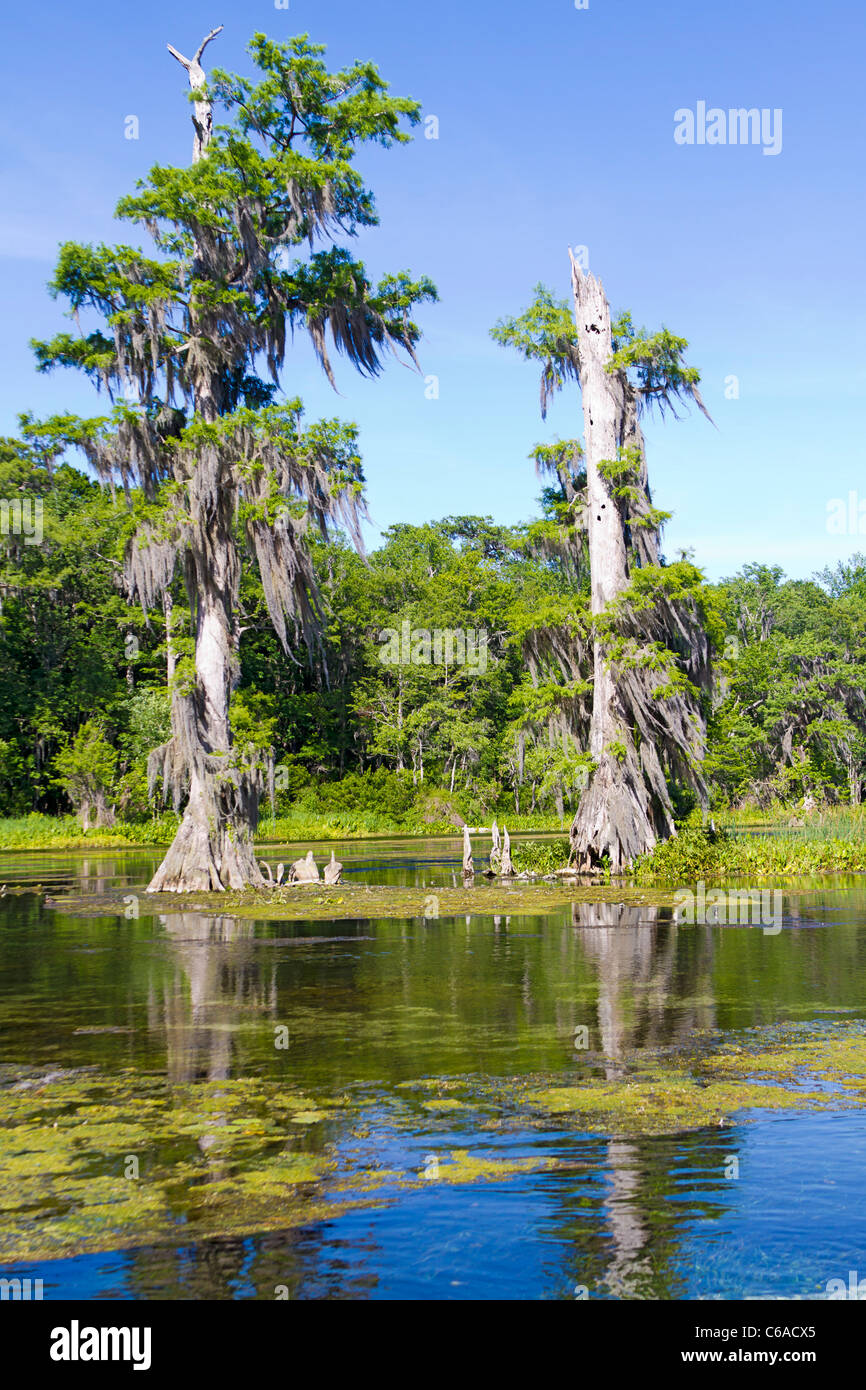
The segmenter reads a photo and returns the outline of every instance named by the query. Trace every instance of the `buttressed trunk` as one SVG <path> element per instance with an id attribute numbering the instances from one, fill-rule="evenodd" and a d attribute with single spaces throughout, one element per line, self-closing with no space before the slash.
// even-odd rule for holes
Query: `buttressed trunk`
<path id="1" fill-rule="evenodd" d="M 592 615 L 601 615 L 629 584 L 628 551 L 625 520 L 611 483 L 602 470 L 602 463 L 616 461 L 625 447 L 643 447 L 632 390 L 624 373 L 608 373 L 605 369 L 613 352 L 609 304 L 601 282 L 572 259 L 572 278 L 578 334 L 579 371 L 584 420 L 588 534 Z M 651 850 L 661 835 L 674 832 L 666 794 L 651 796 L 644 773 L 645 751 L 635 747 L 635 734 L 619 696 L 603 639 L 597 633 L 594 642 L 593 703 L 590 730 L 590 753 L 597 767 L 583 794 L 570 831 L 572 856 L 580 870 L 596 869 L 607 854 L 613 871 L 620 871 L 638 855 Z"/>
<path id="2" fill-rule="evenodd" d="M 245 765 L 233 745 L 228 712 L 235 667 L 235 626 L 240 570 L 234 527 L 235 493 L 231 481 L 221 475 L 218 456 L 205 450 L 197 461 L 190 486 L 192 534 L 186 561 L 186 578 L 195 619 L 195 679 L 190 688 L 176 684 L 172 696 L 172 758 L 180 774 L 188 777 L 189 796 L 178 833 L 150 885 L 150 891 L 217 891 L 261 884 L 262 876 L 255 859 L 253 840 L 263 782 L 261 770 Z"/>

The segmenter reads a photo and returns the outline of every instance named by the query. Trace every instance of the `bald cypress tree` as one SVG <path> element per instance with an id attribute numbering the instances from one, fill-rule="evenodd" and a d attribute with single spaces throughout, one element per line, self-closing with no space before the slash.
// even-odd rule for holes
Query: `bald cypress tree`
<path id="1" fill-rule="evenodd" d="M 172 737 L 151 759 L 151 777 L 185 807 L 178 834 L 150 885 L 151 891 L 232 890 L 261 882 L 252 844 L 263 781 L 261 765 L 233 742 L 229 709 L 238 663 L 238 601 L 242 564 L 257 563 L 271 621 L 286 651 L 299 632 L 313 643 L 318 609 L 307 535 L 342 524 L 360 546 L 363 477 L 354 427 L 330 419 L 304 427 L 300 400 L 279 395 L 287 341 L 296 330 L 306 330 L 329 382 L 334 383 L 331 351 L 341 353 L 362 373 L 375 377 L 389 352 L 402 349 L 412 361 L 419 334 L 413 307 L 436 294 L 430 281 L 392 273 L 375 285 L 342 242 L 377 221 L 374 200 L 353 164 L 358 149 L 371 141 L 387 147 L 410 138 L 404 128 L 420 119 L 417 102 L 391 96 L 374 66 L 363 62 L 333 73 L 304 35 L 280 45 L 257 33 L 250 46 L 257 80 L 216 71 L 207 80 L 201 61 L 216 28 L 190 59 L 168 46 L 189 77 L 195 138 L 191 167 L 157 167 L 117 209 L 118 217 L 146 229 L 156 248 L 152 257 L 132 246 L 63 244 L 51 288 L 66 299 L 80 329 L 34 345 L 40 369 L 67 366 L 85 371 L 116 403 L 110 418 L 84 422 L 57 421 L 57 432 L 81 446 L 106 485 L 141 490 L 140 523 L 125 557 L 128 592 L 148 609 L 159 602 L 179 571 L 185 581 L 193 624 L 192 651 L 178 660 L 173 684 Z"/>
<path id="2" fill-rule="evenodd" d="M 704 412 L 697 370 L 684 364 L 686 341 L 663 329 L 656 333 L 637 332 L 628 313 L 613 321 L 602 283 L 572 260 L 573 313 L 541 285 L 525 314 L 498 323 L 493 338 L 541 365 L 542 416 L 554 394 L 571 380 L 581 389 L 584 429 L 580 463 L 569 476 L 574 543 L 589 560 L 590 610 L 553 639 L 570 650 L 592 681 L 591 707 L 578 707 L 576 735 L 585 741 L 593 766 L 571 827 L 572 859 L 579 869 L 591 870 L 606 862 L 616 872 L 675 832 L 670 784 L 679 782 L 705 798 L 701 766 L 705 727 L 705 696 L 710 684 L 710 645 L 699 571 L 686 560 L 668 566 L 660 562 L 660 530 L 668 515 L 653 507 L 640 417 L 650 409 L 673 410 L 677 401 L 693 401 Z"/>

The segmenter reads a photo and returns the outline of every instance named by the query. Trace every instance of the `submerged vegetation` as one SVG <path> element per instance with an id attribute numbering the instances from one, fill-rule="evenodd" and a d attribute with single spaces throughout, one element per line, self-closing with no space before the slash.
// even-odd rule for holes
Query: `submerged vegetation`
<path id="1" fill-rule="evenodd" d="M 540 1126 L 636 1136 L 717 1125 L 771 1111 L 866 1105 L 866 1037 L 861 1024 L 755 1030 L 722 1041 L 709 1035 L 690 1051 L 642 1052 L 611 1063 L 589 1052 L 570 1076 L 420 1078 L 402 1083 L 390 1102 L 350 1088 L 335 1094 L 312 1094 L 254 1077 L 171 1085 L 163 1078 L 125 1070 L 110 1075 L 94 1067 L 44 1073 L 35 1068 L 0 1067 L 0 1263 L 64 1256 L 147 1243 L 187 1243 L 194 1238 L 272 1230 L 334 1216 L 348 1205 L 387 1202 L 433 1185 L 507 1181 L 540 1169 L 570 1166 L 540 1151 L 526 1157 L 485 1143 L 484 1136 Z M 366 1147 L 372 1117 L 396 1136 L 423 1129 L 431 1154 L 398 1167 L 369 1156 Z M 478 1136 L 469 1147 L 454 1142 L 455 1115 L 473 1126 Z"/>
<path id="2" fill-rule="evenodd" d="M 477 876 L 471 886 L 420 889 L 346 882 L 333 886 L 315 882 L 269 889 L 191 894 L 184 902 L 184 910 L 222 917 L 274 921 L 360 921 L 389 918 L 430 920 L 467 915 L 503 917 L 541 914 L 581 904 L 585 910 L 610 903 L 616 917 L 628 906 L 637 909 L 646 904 L 655 911 L 665 910 L 669 919 L 672 912 L 670 895 L 662 891 L 609 885 L 591 887 L 571 885 L 560 877 L 537 875 L 528 880 L 487 880 Z M 73 894 L 48 899 L 50 906 L 75 915 L 116 915 L 123 908 L 123 895 L 105 892 L 92 896 Z M 148 893 L 138 898 L 141 911 L 174 912 L 178 905 L 171 895 Z"/>
<path id="3" fill-rule="evenodd" d="M 107 1076 L 87 1071 L 22 1076 L 7 1068 L 0 1090 L 0 1262 L 37 1257 L 52 1257 L 113 1246 L 122 1230 L 125 1245 L 197 1233 L 203 1235 L 287 1225 L 314 1214 L 299 1195 L 328 1169 L 328 1158 L 310 1151 L 306 1138 L 312 1104 L 308 1097 L 248 1079 L 169 1089 L 164 1080 L 130 1072 Z M 40 1177 L 39 1199 L 34 1202 L 33 1175 Z"/>

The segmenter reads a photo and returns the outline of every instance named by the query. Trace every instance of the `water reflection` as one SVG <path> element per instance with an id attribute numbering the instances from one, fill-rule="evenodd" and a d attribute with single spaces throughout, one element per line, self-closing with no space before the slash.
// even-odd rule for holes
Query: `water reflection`
<path id="1" fill-rule="evenodd" d="M 163 1074 L 172 1087 L 256 1076 L 305 1093 L 362 1095 L 373 1108 L 372 1139 L 383 1164 L 416 1173 L 428 1152 L 553 1156 L 572 1166 L 502 1181 L 392 1193 L 379 1211 L 347 1212 L 299 1230 L 152 1248 L 34 1268 L 63 1293 L 79 1288 L 136 1296 L 273 1298 L 279 1286 L 291 1297 L 570 1296 L 585 1285 L 591 1297 L 674 1297 L 762 1291 L 762 1247 L 778 1240 L 773 1289 L 791 1295 L 813 1287 L 823 1266 L 855 1267 L 866 1238 L 859 1193 L 864 1134 L 860 1116 L 820 1117 L 827 1128 L 816 1150 L 813 1118 L 795 1116 L 662 1138 L 597 1137 L 556 1129 L 485 1128 L 477 1110 L 429 1111 L 401 1085 L 423 1078 L 546 1076 L 567 1083 L 594 1069 L 621 1085 L 636 1054 L 687 1045 L 696 1033 L 823 1017 L 863 1017 L 866 998 L 866 894 L 861 879 L 800 886 L 786 897 L 785 930 L 773 937 L 754 930 L 675 924 L 669 907 L 580 901 L 548 915 L 440 918 L 431 920 L 273 923 L 178 911 L 158 918 L 64 917 L 31 895 L 0 900 L 0 1063 L 145 1069 Z M 0 880 L 61 885 L 90 894 L 142 886 L 156 855 L 107 852 L 76 857 L 4 858 Z M 337 846 L 347 873 L 421 887 L 460 878 L 446 845 Z M 805 1163 L 814 1168 L 808 1206 L 821 1212 L 821 1228 L 797 1235 L 809 1212 L 793 1201 L 786 1223 L 771 1231 L 778 1187 L 801 1194 Z M 324 1139 L 342 1159 L 357 1141 L 350 1120 L 333 1123 Z M 742 1158 L 741 1181 L 725 1178 L 726 1159 Z M 289 1028 L 289 1050 L 274 1049 L 274 1027 Z M 747 1163 L 754 1146 L 786 1158 Z M 224 1171 L 204 1138 L 211 1179 Z M 577 1027 L 588 1028 L 589 1049 L 575 1052 Z M 786 1150 L 772 1135 L 803 1134 Z"/>
<path id="2" fill-rule="evenodd" d="M 227 917 L 182 913 L 159 916 L 179 971 L 163 986 L 163 1016 L 158 1016 L 153 989 L 148 992 L 148 1026 L 165 1035 L 167 1077 L 172 1084 L 224 1079 L 231 1075 L 236 1031 L 249 1018 L 277 1017 L 277 967 L 273 961 L 266 967 L 255 950 L 256 923 Z"/>

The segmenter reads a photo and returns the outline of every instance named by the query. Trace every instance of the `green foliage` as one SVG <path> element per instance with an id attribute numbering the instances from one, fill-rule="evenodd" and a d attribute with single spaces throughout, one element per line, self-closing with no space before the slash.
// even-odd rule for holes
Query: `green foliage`
<path id="1" fill-rule="evenodd" d="M 164 664 L 160 633 L 126 603 L 116 583 L 131 516 L 121 500 L 106 493 L 88 476 L 54 457 L 56 434 L 38 432 L 27 417 L 22 417 L 23 440 L 0 440 L 0 496 L 20 496 L 42 503 L 42 544 L 26 545 L 16 535 L 0 536 L 0 665 L 3 671 L 3 699 L 0 703 L 0 738 L 7 748 L 0 771 L 0 811 L 14 814 L 34 809 L 57 810 L 67 803 L 55 778 L 53 759 L 94 711 L 121 755 L 121 772 L 145 752 L 141 741 L 135 751 L 123 741 L 132 715 L 130 680 L 146 685 L 163 678 Z"/>
<path id="2" fill-rule="evenodd" d="M 347 811 L 363 811 L 392 822 L 402 822 L 417 803 L 417 790 L 408 771 L 396 772 L 383 767 L 359 773 L 348 773 L 338 781 L 317 783 L 298 802 L 306 811 L 323 813 Z"/>
<path id="3" fill-rule="evenodd" d="M 0 739 L 0 796 L 4 805 L 9 806 L 14 806 L 18 800 L 18 790 L 21 784 L 23 759 L 18 747 L 11 741 Z"/>
<path id="4" fill-rule="evenodd" d="M 82 724 L 72 741 L 58 752 L 55 762 L 57 780 L 77 808 L 80 804 L 110 797 L 114 787 L 117 763 L 117 751 L 110 745 L 97 721 L 90 720 Z"/>
<path id="5" fill-rule="evenodd" d="M 808 794 L 821 800 L 860 802 L 866 769 L 866 588 L 862 585 L 860 561 L 854 556 L 851 565 L 816 577 L 822 582 L 785 581 L 781 569 L 751 564 L 712 591 L 714 605 L 726 632 L 716 643 L 721 656 L 717 697 L 709 728 L 708 765 L 718 801 L 750 801 L 766 807 L 776 800 L 798 801 Z"/>
<path id="6" fill-rule="evenodd" d="M 676 399 L 692 398 L 703 408 L 698 389 L 700 374 L 698 370 L 685 364 L 682 358 L 688 346 L 687 340 L 663 328 L 652 335 L 644 329 L 635 331 L 630 314 L 624 313 L 612 324 L 613 354 L 606 366 L 608 373 L 625 372 L 638 392 L 639 401 L 645 406 L 657 404 L 662 414 Z"/>
<path id="7" fill-rule="evenodd" d="M 646 490 L 640 479 L 642 460 L 641 450 L 635 446 L 622 449 L 616 460 L 600 460 L 599 473 L 609 482 L 612 496 L 627 506 L 628 523 L 631 530 L 645 529 L 657 533 L 670 518 L 672 514 L 648 504 Z"/>
<path id="8" fill-rule="evenodd" d="M 131 247 L 64 245 L 52 284 L 74 312 L 96 310 L 111 331 L 74 339 L 67 334 L 35 346 L 39 367 L 80 366 L 99 382 L 122 381 L 124 353 L 135 356 L 137 385 L 147 401 L 180 387 L 188 397 L 203 353 L 221 374 L 222 410 L 267 404 L 268 388 L 249 374 L 256 352 L 263 352 L 274 382 L 285 352 L 286 330 L 307 329 L 329 379 L 334 380 L 324 335 L 364 373 L 377 374 L 392 343 L 412 351 L 421 331 L 410 315 L 416 305 L 437 297 L 431 281 L 402 272 L 387 274 L 374 286 L 360 263 L 341 245 L 311 250 L 317 236 L 331 242 L 377 223 L 375 204 L 354 163 L 360 149 L 371 143 L 387 146 L 409 139 L 405 126 L 419 121 L 418 103 L 392 95 L 372 64 L 362 63 L 331 73 L 322 60 L 323 49 L 301 36 L 280 44 L 256 33 L 249 49 L 258 76 L 254 79 L 215 70 L 207 84 L 207 96 L 227 120 L 216 123 L 206 156 L 190 167 L 155 166 L 136 193 L 120 200 L 118 217 L 148 228 L 163 259 L 151 259 Z M 195 252 L 204 237 L 213 248 L 206 275 Z M 212 326 L 209 341 L 189 330 L 204 322 Z M 311 253 L 291 259 L 291 250 L 306 246 Z"/>
<path id="9" fill-rule="evenodd" d="M 624 312 L 611 323 L 613 353 L 605 368 L 609 373 L 622 372 L 629 378 L 642 408 L 658 405 L 661 413 L 674 408 L 675 400 L 692 399 L 706 415 L 699 391 L 700 372 L 683 361 L 688 342 L 663 328 L 652 334 L 643 329 L 637 332 L 629 312 Z M 531 304 L 520 316 L 499 319 L 491 331 L 491 337 L 502 346 L 516 349 L 526 360 L 540 362 L 542 367 L 540 401 L 543 419 L 553 397 L 569 379 L 579 382 L 578 333 L 570 306 L 542 284 L 536 284 Z"/>
<path id="10" fill-rule="evenodd" d="M 548 875 L 565 866 L 569 856 L 569 842 L 563 838 L 559 840 L 543 841 L 526 840 L 514 847 L 512 853 L 512 863 L 517 873 L 525 872 L 538 875 Z"/>
<path id="11" fill-rule="evenodd" d="M 491 331 L 491 336 L 499 345 L 515 349 L 527 360 L 541 363 L 540 405 L 543 419 L 553 397 L 569 379 L 578 381 L 577 330 L 572 313 L 565 301 L 556 299 L 549 289 L 539 282 L 534 289 L 534 297 L 528 308 L 519 316 L 499 319 Z"/>
<path id="12" fill-rule="evenodd" d="M 562 529 L 549 515 L 525 527 L 502 527 L 485 518 L 457 517 L 424 526 L 395 526 L 365 564 L 340 538 L 313 543 L 323 614 L 325 675 L 301 646 L 297 660 L 287 659 L 270 629 L 260 581 L 252 571 L 245 575 L 241 594 L 246 628 L 232 713 L 238 741 L 273 750 L 282 774 L 281 814 L 303 801 L 306 822 L 315 817 L 318 788 L 325 787 L 335 815 L 373 816 L 376 830 L 454 825 L 454 813 L 475 824 L 494 814 L 557 823 L 575 807 L 588 760 L 585 748 L 562 732 L 562 718 L 579 723 L 591 697 L 591 631 L 606 620 L 589 620 L 585 580 L 556 543 Z M 0 490 L 43 498 L 44 543 L 27 547 L 14 535 L 2 538 L 0 643 L 5 696 L 0 708 L 0 810 L 12 815 L 66 806 L 55 758 L 95 713 L 117 755 L 115 782 L 118 813 L 145 832 L 153 817 L 144 791 L 147 753 L 170 735 L 163 628 L 126 604 L 115 581 L 131 521 L 124 499 L 112 498 L 69 464 L 46 466 L 52 435 L 27 437 L 0 445 Z M 713 805 L 799 803 L 807 793 L 828 804 L 857 800 L 866 777 L 866 586 L 856 556 L 845 572 L 828 572 L 819 582 L 785 581 L 780 570 L 755 565 L 712 587 L 689 560 L 635 569 L 622 602 L 640 616 L 662 602 L 694 602 L 718 656 L 706 759 Z M 409 628 L 487 632 L 487 666 L 383 665 L 381 632 Z M 664 649 L 622 642 L 613 649 L 620 664 L 656 662 L 659 699 L 678 693 Z M 181 680 L 192 655 L 188 613 L 176 588 L 173 642 Z M 393 775 L 394 786 L 415 788 L 390 801 L 382 789 Z M 579 467 L 567 440 L 554 457 Z M 342 794 L 334 790 L 349 773 L 363 778 Z M 680 813 L 688 806 L 674 787 Z M 131 491 L 132 511 L 144 503 Z"/>
<path id="13" fill-rule="evenodd" d="M 746 883 L 772 875 L 805 875 L 828 872 L 863 871 L 866 867 L 866 841 L 862 836 L 862 821 L 856 834 L 837 834 L 831 826 L 825 837 L 797 833 L 749 834 L 738 835 L 725 828 L 716 829 L 696 823 L 687 823 L 675 837 L 658 845 L 652 853 L 639 860 L 633 871 L 638 884 L 692 885 L 701 880 L 724 877 Z"/>
<path id="14" fill-rule="evenodd" d="M 231 702 L 231 721 L 236 744 L 243 749 L 253 748 L 261 752 L 269 751 L 273 746 L 277 727 L 273 696 L 251 689 L 235 690 Z"/>
<path id="15" fill-rule="evenodd" d="M 676 836 L 657 845 L 651 854 L 640 859 L 635 866 L 635 876 L 638 883 L 659 882 L 688 885 L 704 876 L 720 872 L 726 867 L 734 868 L 731 853 L 732 839 L 724 830 L 715 830 L 698 822 L 692 822 L 680 828 Z"/>
<path id="16" fill-rule="evenodd" d="M 167 740 L 171 731 L 170 699 L 166 688 L 146 686 L 133 691 L 126 700 L 126 728 L 118 740 L 128 765 L 145 766 L 150 751 Z"/>

